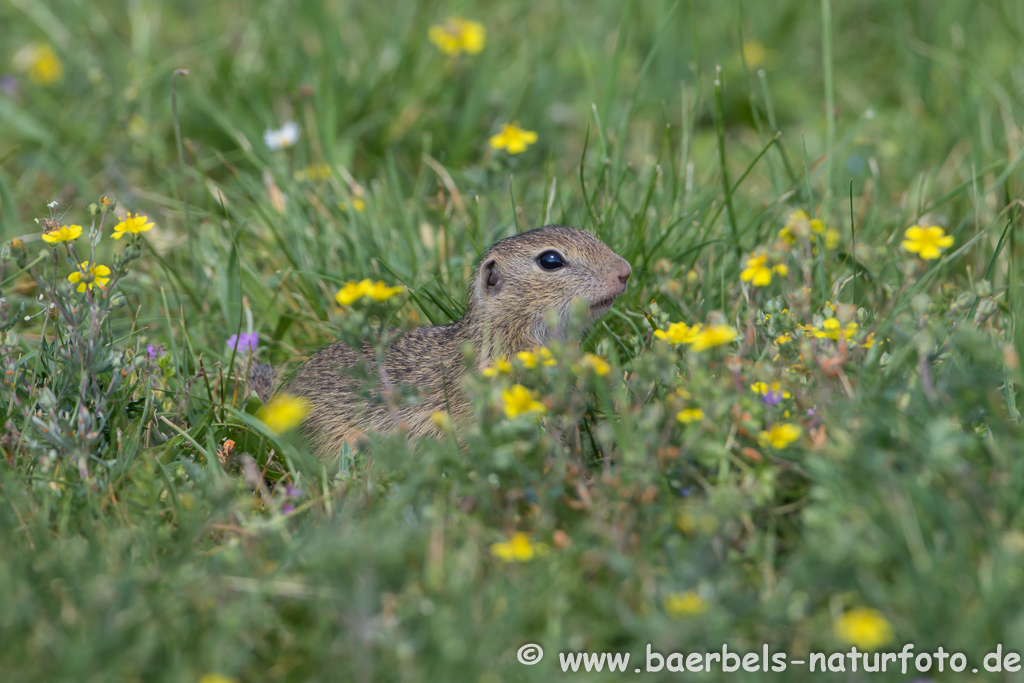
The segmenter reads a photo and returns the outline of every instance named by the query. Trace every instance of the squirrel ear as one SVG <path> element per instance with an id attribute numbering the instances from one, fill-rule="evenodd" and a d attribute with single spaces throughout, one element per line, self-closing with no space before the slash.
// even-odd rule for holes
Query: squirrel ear
<path id="1" fill-rule="evenodd" d="M 497 294 L 501 289 L 503 285 L 503 280 L 497 269 L 496 260 L 492 258 L 486 261 L 481 268 L 481 279 L 483 286 L 485 292 L 489 294 Z"/>

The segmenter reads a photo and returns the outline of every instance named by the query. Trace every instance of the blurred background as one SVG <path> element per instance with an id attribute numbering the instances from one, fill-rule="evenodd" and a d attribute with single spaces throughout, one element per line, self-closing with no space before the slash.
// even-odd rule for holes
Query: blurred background
<path id="1" fill-rule="evenodd" d="M 4 0 L 0 8 L 0 234 L 24 246 L 0 277 L 14 337 L 4 337 L 4 364 L 37 363 L 54 350 L 40 287 L 26 263 L 48 276 L 54 256 L 34 218 L 90 225 L 89 205 L 108 195 L 117 205 L 95 244 L 96 261 L 112 264 L 125 245 L 105 238 L 128 211 L 155 223 L 119 289 L 126 296 L 109 318 L 110 349 L 151 363 L 119 397 L 103 448 L 78 475 L 44 440 L 16 442 L 13 422 L 4 422 L 0 528 L 14 549 L 0 565 L 0 666 L 6 680 L 389 680 L 538 680 L 513 655 L 528 636 L 550 648 L 540 678 L 553 674 L 556 651 L 719 648 L 806 652 L 849 645 L 833 626 L 853 612 L 869 641 L 964 649 L 979 659 L 995 642 L 1024 643 L 1024 534 L 1018 358 L 1023 349 L 1019 216 L 1024 108 L 1024 6 L 1018 0 L 686 1 L 538 0 L 530 3 L 374 1 Z M 493 408 L 468 440 L 419 448 L 385 439 L 374 457 L 327 468 L 268 442 L 240 406 L 232 335 L 259 332 L 259 359 L 286 369 L 336 337 L 344 319 L 333 298 L 344 282 L 369 278 L 410 288 L 393 320 L 400 326 L 447 323 L 460 315 L 473 263 L 491 241 L 553 221 L 593 230 L 634 265 L 630 288 L 588 340 L 632 386 L 598 395 L 610 419 L 571 405 L 609 459 L 565 449 L 529 426 L 509 426 Z M 756 440 L 770 410 L 739 381 L 778 379 L 768 318 L 819 327 L 840 306 L 878 336 L 878 347 L 830 366 L 809 363 L 792 382 L 796 418 L 819 430 L 783 453 Z M 737 366 L 684 362 L 663 347 L 650 351 L 650 325 L 707 320 L 716 310 L 754 338 Z M 754 291 L 739 279 L 748 255 L 770 245 L 797 208 L 836 231 L 836 244 L 791 253 L 792 280 Z M 928 264 L 898 249 L 907 226 L 939 225 L 957 240 L 944 259 Z M 260 474 L 215 466 L 228 440 L 294 488 L 265 488 Z M 551 551 L 541 563 L 496 560 L 517 530 L 532 533 L 525 547 Z M 703 425 L 679 426 L 679 386 L 708 416 Z M 69 384 L 60 406 L 79 406 L 77 365 L 53 361 Z M 30 433 L 10 398 L 3 414 Z M 572 401 L 574 378 L 551 394 Z"/>
<path id="2" fill-rule="evenodd" d="M 422 312 L 438 320 L 455 314 L 459 297 L 441 260 L 475 257 L 483 243 L 554 219 L 599 231 L 610 221 L 636 223 L 636 209 L 619 200 L 605 211 L 587 211 L 581 178 L 641 197 L 660 167 L 659 187 L 671 185 L 670 205 L 647 205 L 660 216 L 642 227 L 649 233 L 678 223 L 694 196 L 711 202 L 722 189 L 716 119 L 722 124 L 732 182 L 743 175 L 732 208 L 758 222 L 782 220 L 783 206 L 764 214 L 776 201 L 822 199 L 826 215 L 849 216 L 849 188 L 862 197 L 857 217 L 871 219 L 878 202 L 898 209 L 926 205 L 927 192 L 982 180 L 991 163 L 1015 157 L 1020 149 L 1022 12 L 1015 2 L 722 3 L 699 2 L 475 4 L 416 2 L 35 2 L 12 0 L 0 8 L 4 31 L 0 111 L 0 226 L 5 236 L 28 235 L 51 199 L 65 211 L 111 194 L 125 211 L 142 211 L 158 224 L 150 240 L 172 272 L 188 272 L 200 283 L 217 282 L 234 244 L 246 246 L 240 275 L 262 281 L 283 267 L 295 269 L 311 300 L 324 277 L 337 281 L 389 271 L 409 285 L 439 284 Z M 475 53 L 430 41 L 430 30 L 453 16 L 478 23 L 482 31 Z M 488 139 L 514 120 L 539 138 L 525 153 L 512 155 L 488 146 Z M 277 151 L 265 144 L 265 133 L 298 123 L 295 144 Z M 222 322 L 234 331 L 240 314 L 236 305 Z M 613 244 L 642 262 L 644 249 Z M 325 308 L 310 300 L 308 314 L 323 319 Z M 255 286 L 250 294 L 265 306 L 271 300 Z M 178 118 L 171 111 L 176 87 Z"/>

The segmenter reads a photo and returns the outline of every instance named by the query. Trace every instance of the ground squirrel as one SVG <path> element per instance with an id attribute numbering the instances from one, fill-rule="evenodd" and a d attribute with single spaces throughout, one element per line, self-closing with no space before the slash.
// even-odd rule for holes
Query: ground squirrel
<path id="1" fill-rule="evenodd" d="M 374 368 L 374 350 L 368 345 L 361 350 L 377 383 L 369 395 L 350 374 L 361 356 L 341 341 L 322 349 L 301 366 L 282 391 L 308 400 L 309 408 L 304 429 L 319 458 L 336 458 L 343 445 L 367 430 L 383 431 L 399 425 L 414 437 L 438 432 L 430 416 L 436 411 L 447 411 L 456 422 L 469 416 L 471 409 L 459 386 L 467 370 L 463 347 L 472 346 L 475 369 L 482 370 L 498 359 L 546 345 L 551 339 L 565 339 L 570 333 L 573 302 L 580 299 L 590 306 L 587 323 L 592 323 L 609 309 L 616 297 L 625 291 L 632 267 L 596 237 L 582 230 L 561 226 L 547 226 L 501 240 L 486 251 L 473 277 L 466 313 L 459 320 L 447 325 L 413 329 L 396 338 L 385 350 L 383 368 Z M 415 402 L 387 400 L 383 397 L 399 386 L 416 388 L 419 397 Z"/>

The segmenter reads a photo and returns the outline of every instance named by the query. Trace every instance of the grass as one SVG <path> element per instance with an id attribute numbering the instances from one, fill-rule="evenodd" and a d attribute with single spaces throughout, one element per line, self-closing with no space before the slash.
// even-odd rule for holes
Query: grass
<path id="1" fill-rule="evenodd" d="M 680 3 L 362 3 L 16 2 L 1 7 L 0 69 L 9 88 L 0 96 L 0 227 L 3 232 L 0 508 L 0 665 L 8 681 L 516 680 L 559 679 L 559 652 L 628 652 L 641 668 L 647 652 L 785 652 L 790 660 L 850 650 L 962 652 L 970 672 L 1000 643 L 1005 653 L 1020 649 L 1024 542 L 1021 400 L 1021 222 L 1024 18 L 1016 2 L 950 2 L 928 8 L 884 2 Z M 410 445 L 398 434 L 378 435 L 333 463 L 318 463 L 295 434 L 269 431 L 241 382 L 251 358 L 226 346 L 230 335 L 258 331 L 257 359 L 286 371 L 333 338 L 377 335 L 381 327 L 447 323 L 460 314 L 475 260 L 496 239 L 549 222 L 591 229 L 634 266 L 629 289 L 579 348 L 552 348 L 558 364 L 467 382 L 477 418 L 455 437 Z M 427 39 L 429 26 L 455 14 L 483 23 L 488 35 L 480 53 L 449 58 Z M 739 338 L 701 352 L 653 337 L 673 323 L 731 326 Z M 333 296 L 344 283 L 369 278 L 407 287 L 407 294 L 379 305 L 339 308 Z M 940 225 L 955 243 L 928 262 L 901 248 L 907 227 Z M 505 418 L 501 392 L 517 381 L 538 393 L 547 416 Z M 108 288 L 77 294 L 65 280 L 77 260 L 110 265 Z M 72 255 L 39 239 L 53 200 L 53 219 L 86 227 Z M 539 136 L 522 155 L 491 149 L 487 140 L 512 120 Z M 115 242 L 109 235 L 126 210 L 148 216 L 156 228 Z M 262 135 L 292 119 L 302 128 L 296 145 L 273 152 Z M 761 288 L 740 279 L 752 254 L 765 254 L 772 282 Z M 572 371 L 581 350 L 610 363 L 608 375 Z M 541 644 L 545 659 L 529 668 L 515 659 L 522 644 Z M 63 73 L 40 73 L 40 45 L 50 45 Z M 763 399 L 750 385 L 776 381 L 788 396 Z M 848 671 L 849 681 L 900 676 Z M 793 241 L 779 235 L 797 209 Z M 620 681 L 629 674 L 603 672 L 587 679 Z M 820 678 L 793 664 L 787 677 Z"/>

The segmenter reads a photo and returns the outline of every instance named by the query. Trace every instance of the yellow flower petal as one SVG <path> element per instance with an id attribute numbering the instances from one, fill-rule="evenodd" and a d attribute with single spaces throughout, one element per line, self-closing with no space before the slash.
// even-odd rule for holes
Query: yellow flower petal
<path id="1" fill-rule="evenodd" d="M 379 302 L 387 300 L 406 289 L 402 286 L 388 287 L 382 280 L 365 287 L 364 295 L 374 300 Z"/>
<path id="2" fill-rule="evenodd" d="M 698 332 L 694 337 L 690 345 L 690 349 L 696 352 L 700 352 L 710 348 L 729 343 L 733 341 L 738 337 L 738 333 L 732 328 L 726 325 L 712 325 Z"/>
<path id="3" fill-rule="evenodd" d="M 761 431 L 758 438 L 760 444 L 764 447 L 770 447 L 781 450 L 800 438 L 802 431 L 801 427 L 797 425 L 789 423 L 777 423 L 771 427 L 770 431 Z"/>
<path id="4" fill-rule="evenodd" d="M 42 239 L 49 244 L 54 244 L 76 239 L 82 234 L 82 226 L 78 225 L 65 225 L 53 230 L 47 232 L 42 235 Z"/>
<path id="5" fill-rule="evenodd" d="M 231 678 L 218 674 L 205 674 L 199 679 L 199 683 L 238 683 L 237 679 Z"/>
<path id="6" fill-rule="evenodd" d="M 82 292 L 93 289 L 94 285 L 104 289 L 110 278 L 110 269 L 103 265 L 92 265 L 87 261 L 79 263 L 79 269 L 69 274 L 68 281 L 73 284 L 78 283 L 77 291 Z M 85 274 L 91 275 L 91 281 L 87 282 L 82 281 Z"/>
<path id="7" fill-rule="evenodd" d="M 543 544 L 533 544 L 525 532 L 515 532 L 509 540 L 492 544 L 490 548 L 491 554 L 505 562 L 526 562 L 541 554 L 547 553 L 547 546 Z"/>
<path id="8" fill-rule="evenodd" d="M 361 283 L 352 282 L 348 282 L 336 293 L 335 300 L 341 305 L 345 306 L 350 305 L 355 301 L 363 296 L 364 292 L 364 288 Z M 369 282 L 364 280 L 363 282 Z"/>
<path id="9" fill-rule="evenodd" d="M 702 327 L 699 323 L 691 327 L 681 322 L 670 324 L 668 330 L 654 330 L 654 337 L 672 344 L 691 343 L 696 335 L 701 331 Z"/>
<path id="10" fill-rule="evenodd" d="M 126 233 L 136 234 L 147 231 L 153 228 L 154 224 L 148 221 L 148 217 L 136 214 L 134 217 L 129 211 L 124 220 L 118 223 L 114 228 L 113 239 L 119 239 Z"/>
<path id="11" fill-rule="evenodd" d="M 496 359 L 493 365 L 483 370 L 482 374 L 487 377 L 494 377 L 500 374 L 507 374 L 511 372 L 513 366 L 503 357 Z"/>
<path id="12" fill-rule="evenodd" d="M 63 66 L 59 58 L 51 46 L 47 44 L 33 43 L 19 50 L 13 57 L 12 61 L 16 69 L 27 73 L 30 81 L 37 85 L 47 86 L 60 81 L 63 77 Z"/>
<path id="13" fill-rule="evenodd" d="M 522 129 L 516 121 L 510 124 L 505 124 L 500 132 L 490 138 L 489 143 L 492 148 L 499 149 L 504 149 L 510 154 L 517 154 L 523 152 L 531 144 L 535 143 L 538 138 L 535 132 Z"/>
<path id="14" fill-rule="evenodd" d="M 266 425 L 270 429 L 276 433 L 285 432 L 299 425 L 309 411 L 309 402 L 303 398 L 287 394 L 278 394 L 267 404 L 261 408 L 257 415 Z"/>
<path id="15" fill-rule="evenodd" d="M 507 390 L 503 390 L 502 397 L 506 416 L 511 419 L 520 415 L 537 414 L 542 414 L 546 412 L 546 406 L 537 399 L 538 394 L 519 384 L 515 384 Z"/>
<path id="16" fill-rule="evenodd" d="M 870 608 L 860 607 L 849 610 L 834 622 L 834 632 L 838 638 L 866 650 L 873 650 L 893 640 L 893 628 L 880 611 Z"/>
<path id="17" fill-rule="evenodd" d="M 341 305 L 350 305 L 360 298 L 367 297 L 379 302 L 387 300 L 406 289 L 402 286 L 388 287 L 383 281 L 372 282 L 368 278 L 357 283 L 353 282 L 346 283 L 335 295 L 335 300 Z"/>
<path id="18" fill-rule="evenodd" d="M 945 235 L 943 228 L 936 226 L 932 226 L 924 228 L 916 225 L 906 229 L 901 246 L 909 252 L 914 253 L 924 260 L 932 260 L 940 257 L 943 250 L 952 246 L 954 242 L 953 236 Z"/>
<path id="19" fill-rule="evenodd" d="M 697 408 L 692 408 L 680 411 L 676 415 L 677 420 L 682 423 L 687 424 L 692 422 L 701 420 L 704 418 L 704 414 L 702 410 Z"/>
<path id="20" fill-rule="evenodd" d="M 666 613 L 674 619 L 681 619 L 689 617 L 697 616 L 706 612 L 708 607 L 706 601 L 693 591 L 672 593 L 666 596 L 663 601 L 663 607 Z"/>
<path id="21" fill-rule="evenodd" d="M 599 376 L 605 376 L 611 371 L 611 367 L 604 359 L 597 355 L 592 353 L 585 353 L 583 357 L 579 363 L 573 365 L 572 369 L 574 373 L 581 374 L 586 371 L 592 371 Z"/>
<path id="22" fill-rule="evenodd" d="M 476 54 L 483 50 L 486 40 L 486 31 L 483 25 L 478 22 L 467 20 L 457 17 L 452 17 L 439 24 L 432 25 L 428 30 L 428 39 L 443 52 L 450 56 L 457 56 L 464 52 L 468 54 Z"/>

